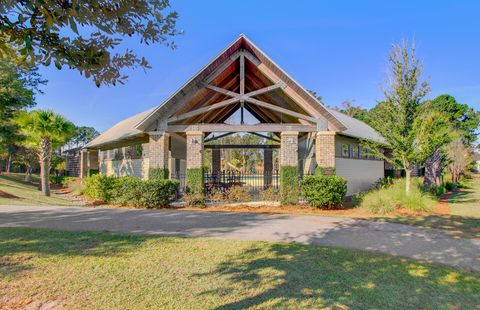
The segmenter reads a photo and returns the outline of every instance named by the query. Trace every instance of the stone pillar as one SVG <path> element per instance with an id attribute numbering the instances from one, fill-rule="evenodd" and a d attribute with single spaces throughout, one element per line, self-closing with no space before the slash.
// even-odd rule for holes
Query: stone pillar
<path id="1" fill-rule="evenodd" d="M 298 132 L 289 131 L 281 132 L 280 162 L 280 166 L 298 166 Z"/>
<path id="2" fill-rule="evenodd" d="M 317 165 L 318 167 L 327 168 L 335 168 L 335 131 L 319 131 L 316 136 L 315 149 Z"/>
<path id="3" fill-rule="evenodd" d="M 82 149 L 80 152 L 80 177 L 83 178 L 87 177 L 88 175 L 88 152 L 86 149 Z"/>
<path id="4" fill-rule="evenodd" d="M 186 183 L 187 191 L 198 194 L 203 193 L 204 184 L 203 179 L 203 162 L 204 148 L 203 144 L 204 136 L 203 132 L 194 131 L 185 133 L 187 137 L 186 146 Z"/>
<path id="5" fill-rule="evenodd" d="M 266 188 L 270 187 L 272 183 L 273 167 L 273 150 L 271 149 L 264 149 L 264 188 Z"/>
<path id="6" fill-rule="evenodd" d="M 169 178 L 169 152 L 170 138 L 168 133 L 164 132 L 149 132 L 149 145 L 148 149 L 149 163 L 149 179 L 157 178 L 164 179 Z"/>
<path id="7" fill-rule="evenodd" d="M 212 174 L 219 174 L 221 170 L 221 150 L 219 149 L 212 149 Z"/>
<path id="8" fill-rule="evenodd" d="M 80 166 L 80 177 L 83 178 L 90 176 L 93 169 L 93 172 L 99 172 L 99 161 L 98 150 L 94 150 L 82 149 L 80 155 L 81 153 Z"/>

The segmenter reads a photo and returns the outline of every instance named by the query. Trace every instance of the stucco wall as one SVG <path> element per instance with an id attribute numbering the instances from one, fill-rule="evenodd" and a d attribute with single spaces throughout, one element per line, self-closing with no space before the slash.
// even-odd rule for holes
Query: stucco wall
<path id="1" fill-rule="evenodd" d="M 107 175 L 113 175 L 118 177 L 125 176 L 129 176 L 141 178 L 148 178 L 149 161 L 148 157 L 141 159 L 135 159 L 113 160 L 102 160 L 100 163 L 100 173 Z"/>
<path id="2" fill-rule="evenodd" d="M 384 177 L 384 162 L 379 160 L 350 159 L 336 157 L 336 174 L 347 179 L 348 183 L 347 184 L 348 190 L 347 195 L 351 195 L 363 191 L 370 189 L 377 180 Z"/>

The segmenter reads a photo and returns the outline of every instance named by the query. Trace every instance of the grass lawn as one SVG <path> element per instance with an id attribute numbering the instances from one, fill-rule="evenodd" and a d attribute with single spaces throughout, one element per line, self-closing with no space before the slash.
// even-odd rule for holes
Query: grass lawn
<path id="1" fill-rule="evenodd" d="M 448 197 L 448 214 L 444 215 L 406 216 L 376 218 L 376 220 L 382 220 L 399 223 L 442 229 L 456 237 L 469 238 L 480 238 L 480 175 L 465 183 L 468 187 L 453 194 Z"/>
<path id="2" fill-rule="evenodd" d="M 138 236 L 101 233 L 68 232 L 14 228 L 0 228 L 0 303 L 7 307 L 24 307 L 28 305 L 55 305 L 67 308 L 169 308 L 192 309 L 288 308 L 389 309 L 423 308 L 442 309 L 474 309 L 480 307 L 480 273 L 412 260 L 352 250 L 316 246 L 231 240 Z"/>
<path id="3" fill-rule="evenodd" d="M 11 174 L 0 174 L 0 205 L 55 205 L 68 206 L 73 204 L 68 200 L 52 193 L 50 197 L 43 196 L 37 187 L 38 181 L 38 176 L 34 176 L 34 184 L 24 182 L 24 174 Z"/>

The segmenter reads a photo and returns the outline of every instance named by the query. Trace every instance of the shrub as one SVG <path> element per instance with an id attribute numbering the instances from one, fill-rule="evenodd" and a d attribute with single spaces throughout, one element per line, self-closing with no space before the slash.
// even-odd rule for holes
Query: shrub
<path id="1" fill-rule="evenodd" d="M 441 185 L 439 186 L 432 186 L 426 190 L 429 192 L 429 193 L 437 197 L 439 197 L 447 192 L 447 190 L 445 186 Z"/>
<path id="2" fill-rule="evenodd" d="M 164 180 L 158 179 L 148 180 L 144 180 L 132 177 L 124 177 L 118 178 L 100 175 L 96 175 L 86 179 L 86 184 L 84 193 L 90 197 L 104 201 L 127 206 L 152 208 L 169 206 L 168 205 L 178 190 L 179 182 L 175 180 Z"/>
<path id="3" fill-rule="evenodd" d="M 276 201 L 278 198 L 279 191 L 276 189 L 272 187 L 269 187 L 260 192 L 260 194 L 261 198 L 265 201 Z"/>
<path id="4" fill-rule="evenodd" d="M 336 170 L 336 168 L 334 167 L 327 167 L 317 166 L 315 170 L 315 175 L 331 175 L 335 174 Z"/>
<path id="5" fill-rule="evenodd" d="M 218 188 L 212 188 L 209 194 L 209 200 L 215 202 L 221 202 L 225 201 L 225 196 L 223 192 Z"/>
<path id="6" fill-rule="evenodd" d="M 374 188 L 378 189 L 387 188 L 393 185 L 394 179 L 388 176 L 387 177 L 378 179 L 375 183 L 374 186 Z"/>
<path id="7" fill-rule="evenodd" d="M 205 205 L 205 197 L 203 193 L 185 193 L 184 196 L 185 205 L 188 207 L 204 207 Z"/>
<path id="8" fill-rule="evenodd" d="M 70 182 L 74 181 L 76 179 L 75 177 L 67 176 L 62 176 L 50 175 L 50 183 L 53 184 L 58 184 L 62 186 L 62 187 L 66 187 L 68 186 Z"/>
<path id="9" fill-rule="evenodd" d="M 167 207 L 172 200 L 175 196 L 178 191 L 179 187 L 179 182 L 176 180 L 166 180 L 155 179 L 151 180 L 141 181 L 141 189 L 142 193 L 139 201 L 139 205 L 148 208 Z"/>
<path id="10" fill-rule="evenodd" d="M 155 179 L 168 179 L 169 174 L 169 170 L 165 168 L 166 169 L 160 168 L 150 168 L 149 170 L 149 174 L 148 176 L 150 180 Z"/>
<path id="11" fill-rule="evenodd" d="M 298 170 L 298 166 L 280 166 L 280 200 L 282 204 L 287 205 L 294 205 L 298 203 L 300 190 L 299 189 Z"/>
<path id="12" fill-rule="evenodd" d="M 456 189 L 457 189 L 458 185 L 457 183 L 453 182 L 447 182 L 445 185 L 445 186 L 448 191 L 452 191 Z"/>
<path id="13" fill-rule="evenodd" d="M 250 201 L 252 197 L 251 197 L 249 189 L 247 187 L 237 186 L 231 186 L 226 192 L 226 200 L 230 202 L 245 202 Z"/>
<path id="14" fill-rule="evenodd" d="M 409 196 L 405 193 L 405 179 L 395 179 L 391 187 L 385 188 L 375 189 L 366 193 L 364 195 L 360 206 L 370 212 L 383 214 L 394 211 L 398 209 L 403 208 L 414 211 L 429 211 L 436 202 L 436 200 L 430 193 L 422 191 L 422 187 L 418 179 L 412 179 L 410 192 Z"/>
<path id="15" fill-rule="evenodd" d="M 347 190 L 347 180 L 341 177 L 334 175 L 316 175 L 312 176 L 306 176 L 302 183 L 302 190 L 303 196 L 310 205 L 316 207 L 324 209 L 329 209 L 337 207 L 343 207 L 343 203 Z"/>
<path id="16" fill-rule="evenodd" d="M 204 168 L 191 168 L 186 170 L 186 184 L 187 192 L 192 193 L 196 193 L 203 194 L 204 190 L 203 169 Z"/>
<path id="17" fill-rule="evenodd" d="M 116 178 L 111 176 L 107 176 L 98 174 L 87 177 L 85 180 L 85 186 L 84 193 L 91 198 L 100 200 L 106 202 L 110 202 L 113 188 L 115 184 Z"/>

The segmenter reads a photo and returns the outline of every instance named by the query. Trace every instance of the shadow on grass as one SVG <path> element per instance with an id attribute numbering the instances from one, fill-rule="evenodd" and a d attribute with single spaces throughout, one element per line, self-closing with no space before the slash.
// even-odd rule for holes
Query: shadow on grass
<path id="1" fill-rule="evenodd" d="M 370 308 L 393 309 L 418 308 L 474 308 L 480 304 L 480 278 L 471 274 L 456 271 L 450 268 L 437 266 L 412 260 L 384 256 L 333 248 L 298 245 L 270 244 L 262 247 L 253 247 L 239 255 L 219 265 L 216 269 L 209 273 L 196 275 L 201 278 L 222 275 L 229 278 L 230 286 L 204 293 L 201 295 L 230 295 L 239 290 L 250 291 L 251 295 L 224 305 L 218 309 L 240 309 L 252 307 L 267 308 L 281 308 L 285 307 L 300 308 L 352 308 L 359 309 Z"/>
<path id="2" fill-rule="evenodd" d="M 0 228 L 0 278 L 7 276 L 11 276 L 18 272 L 25 271 L 31 268 L 28 263 L 29 260 L 37 257 L 50 255 L 57 256 L 111 256 L 118 255 L 129 252 L 148 238 L 147 236 L 133 235 L 119 235 L 100 233 L 92 233 L 68 232 L 44 230 L 36 230 L 21 228 Z"/>

